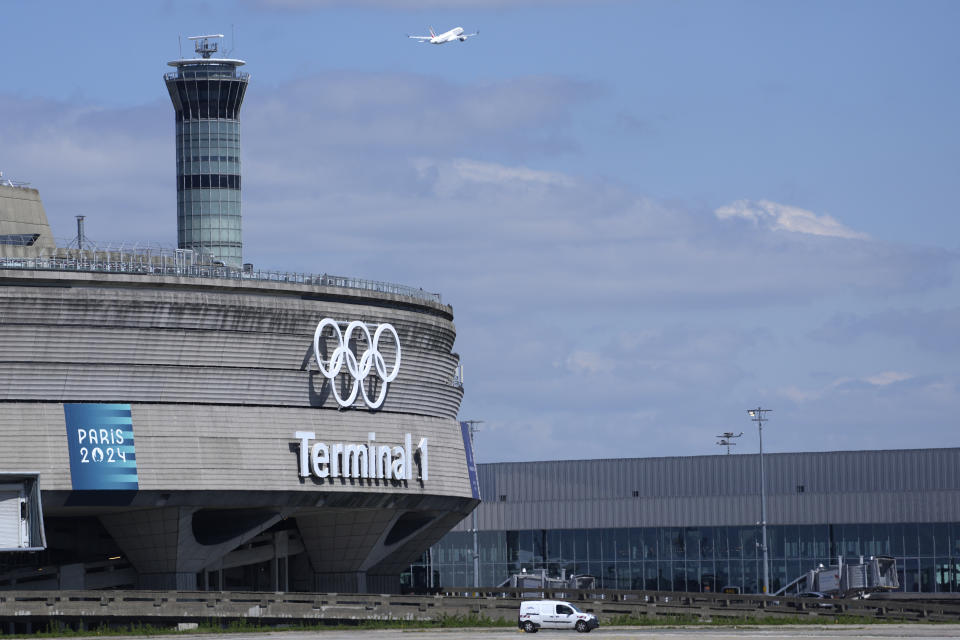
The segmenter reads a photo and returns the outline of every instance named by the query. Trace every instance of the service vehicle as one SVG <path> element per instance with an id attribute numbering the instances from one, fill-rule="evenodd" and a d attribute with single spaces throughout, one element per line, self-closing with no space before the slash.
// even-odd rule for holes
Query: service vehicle
<path id="1" fill-rule="evenodd" d="M 575 629 L 579 632 L 586 633 L 599 626 L 598 618 L 593 614 L 580 611 L 577 607 L 568 602 L 553 600 L 541 600 L 537 601 L 522 601 L 518 621 L 518 627 L 528 633 L 534 633 L 541 629 Z"/>

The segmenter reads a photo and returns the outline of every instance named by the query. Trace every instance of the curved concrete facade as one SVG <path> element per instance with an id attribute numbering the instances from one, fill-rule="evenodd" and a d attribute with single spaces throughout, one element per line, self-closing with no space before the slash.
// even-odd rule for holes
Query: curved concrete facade
<path id="1" fill-rule="evenodd" d="M 96 543 L 103 553 L 118 551 L 134 567 L 139 587 L 198 588 L 197 576 L 244 563 L 238 555 L 251 541 L 278 532 L 270 562 L 296 557 L 297 567 L 283 570 L 302 577 L 308 559 L 312 589 L 344 591 L 393 590 L 399 587 L 399 572 L 475 507 L 457 414 L 463 391 L 454 381 L 459 358 L 452 350 L 456 332 L 450 306 L 404 296 L 351 289 L 254 281 L 0 269 L 0 471 L 38 471 L 50 546 L 43 561 L 60 567 L 90 560 L 67 541 L 72 521 L 110 539 Z M 344 323 L 358 319 L 371 328 L 387 322 L 396 329 L 403 354 L 398 376 L 388 387 L 382 406 L 372 411 L 361 400 L 341 409 L 314 359 L 313 336 L 319 320 L 329 317 Z M 136 491 L 79 490 L 64 406 L 127 406 L 135 446 Z M 370 467 L 366 477 L 318 477 L 303 443 L 362 447 Z M 401 479 L 377 478 L 372 468 L 378 450 L 388 447 L 410 468 Z M 390 336 L 379 345 L 388 364 L 395 360 L 395 346 Z M 358 355 L 368 347 L 362 342 L 351 347 Z M 249 552 L 250 559 L 263 560 L 264 554 Z M 321 467 L 332 476 L 333 462 Z"/>

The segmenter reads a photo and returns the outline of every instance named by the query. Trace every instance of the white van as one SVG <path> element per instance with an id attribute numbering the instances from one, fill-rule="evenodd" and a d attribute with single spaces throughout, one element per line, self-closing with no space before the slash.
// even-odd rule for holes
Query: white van
<path id="1" fill-rule="evenodd" d="M 527 633 L 534 633 L 541 628 L 548 629 L 575 629 L 579 632 L 588 632 L 600 625 L 595 615 L 583 612 L 568 602 L 552 600 L 541 600 L 537 601 L 522 601 L 518 621 L 518 627 Z"/>

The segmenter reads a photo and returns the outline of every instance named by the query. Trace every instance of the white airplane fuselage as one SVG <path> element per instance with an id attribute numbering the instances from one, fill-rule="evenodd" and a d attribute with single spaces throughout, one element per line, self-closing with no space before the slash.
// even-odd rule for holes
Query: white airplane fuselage
<path id="1" fill-rule="evenodd" d="M 464 42 L 469 38 L 478 35 L 479 31 L 472 33 L 464 33 L 463 27 L 456 27 L 440 34 L 436 34 L 431 26 L 429 30 L 429 36 L 409 35 L 407 37 L 418 41 L 422 43 L 428 43 L 438 45 L 458 40 Z"/>
<path id="2" fill-rule="evenodd" d="M 457 27 L 444 33 L 432 37 L 429 41 L 432 44 L 442 44 L 453 41 L 458 39 L 462 41 L 466 41 L 466 37 L 461 37 L 464 30 L 462 27 Z"/>

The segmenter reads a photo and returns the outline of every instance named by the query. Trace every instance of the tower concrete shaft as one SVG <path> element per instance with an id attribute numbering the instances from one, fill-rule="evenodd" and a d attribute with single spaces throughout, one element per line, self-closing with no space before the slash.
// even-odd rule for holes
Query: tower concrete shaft
<path id="1" fill-rule="evenodd" d="M 176 150 L 178 248 L 194 250 L 197 259 L 239 267 L 242 263 L 240 124 L 239 114 L 249 79 L 249 74 L 236 71 L 245 61 L 210 57 L 217 49 L 217 43 L 209 41 L 223 36 L 194 36 L 198 57 L 168 62 L 177 70 L 163 76 L 175 110 Z"/>

